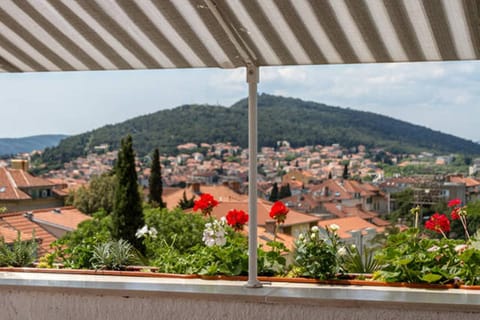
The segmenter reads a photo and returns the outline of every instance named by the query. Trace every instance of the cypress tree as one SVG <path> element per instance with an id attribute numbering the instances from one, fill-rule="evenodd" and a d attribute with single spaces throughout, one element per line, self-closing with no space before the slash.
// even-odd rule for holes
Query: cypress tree
<path id="1" fill-rule="evenodd" d="M 291 192 L 289 184 L 288 183 L 283 185 L 282 185 L 279 192 L 279 197 L 277 198 L 281 199 L 289 197 L 292 195 Z"/>
<path id="2" fill-rule="evenodd" d="M 163 202 L 162 197 L 163 190 L 161 169 L 159 151 L 157 147 L 154 151 L 151 168 L 151 171 L 149 179 L 149 202 L 152 204 L 157 205 L 161 208 L 165 208 L 166 204 Z"/>
<path id="3" fill-rule="evenodd" d="M 143 243 L 143 239 L 138 239 L 135 235 L 138 229 L 142 228 L 144 224 L 142 205 L 141 199 L 138 187 L 137 176 L 135 168 L 135 157 L 132 144 L 132 138 L 129 134 L 127 137 L 121 140 L 121 149 L 119 150 L 117 163 L 115 168 L 117 177 L 117 185 L 116 185 L 114 206 L 112 214 L 112 236 L 115 240 L 124 239 L 130 243 L 143 254 L 145 250 Z"/>
<path id="4" fill-rule="evenodd" d="M 343 173 L 342 175 L 343 179 L 348 179 L 349 175 L 348 168 L 348 164 L 345 164 L 344 167 Z"/>
<path id="5" fill-rule="evenodd" d="M 277 202 L 275 201 L 279 200 L 278 190 L 278 186 L 276 182 L 275 182 L 272 187 L 272 189 L 269 197 L 269 201 L 273 202 Z"/>

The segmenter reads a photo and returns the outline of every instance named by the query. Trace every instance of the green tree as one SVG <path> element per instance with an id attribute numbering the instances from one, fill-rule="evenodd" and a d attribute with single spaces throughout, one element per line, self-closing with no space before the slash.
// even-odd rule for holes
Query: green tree
<path id="1" fill-rule="evenodd" d="M 178 205 L 176 206 L 180 208 L 183 210 L 189 209 L 194 207 L 194 197 L 196 196 L 192 196 L 189 200 L 186 195 L 186 190 L 185 192 L 184 190 L 182 199 L 180 199 Z"/>
<path id="2" fill-rule="evenodd" d="M 349 177 L 348 164 L 346 164 L 348 163 L 344 164 L 344 168 L 343 173 L 342 175 L 343 179 L 348 179 Z"/>
<path id="3" fill-rule="evenodd" d="M 112 214 L 112 237 L 116 240 L 124 239 L 131 243 L 137 249 L 144 254 L 144 247 L 142 239 L 138 239 L 135 235 L 138 229 L 140 229 L 144 224 L 141 198 L 138 188 L 137 175 L 135 165 L 135 157 L 132 142 L 132 138 L 129 134 L 127 137 L 121 140 L 121 149 L 119 150 L 117 164 L 115 169 L 117 177 L 117 184 L 115 192 L 115 197 L 114 206 Z"/>
<path id="4" fill-rule="evenodd" d="M 116 178 L 114 174 L 103 174 L 101 175 L 92 177 L 88 187 L 83 186 L 71 194 L 69 194 L 68 202 L 84 213 L 91 214 L 102 209 L 109 213 L 111 213 L 113 209 L 114 198 L 115 194 Z"/>
<path id="5" fill-rule="evenodd" d="M 161 208 L 165 208 L 166 206 L 162 199 L 163 187 L 162 182 L 162 178 L 159 151 L 157 147 L 154 152 L 152 161 L 150 177 L 149 178 L 149 202 L 152 204 L 157 205 Z"/>
<path id="6" fill-rule="evenodd" d="M 291 196 L 292 195 L 291 193 L 290 186 L 287 182 L 287 184 L 282 185 L 280 189 L 278 198 L 281 199 L 286 198 Z"/>
<path id="7" fill-rule="evenodd" d="M 276 202 L 279 198 L 279 192 L 277 183 L 274 183 L 272 187 L 272 189 L 269 197 L 269 201 L 274 202 Z"/>

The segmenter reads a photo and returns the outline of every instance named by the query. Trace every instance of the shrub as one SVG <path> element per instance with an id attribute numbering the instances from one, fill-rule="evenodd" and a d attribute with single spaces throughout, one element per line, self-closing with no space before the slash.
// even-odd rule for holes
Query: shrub
<path id="1" fill-rule="evenodd" d="M 326 237 L 321 236 L 318 227 L 314 226 L 309 232 L 301 234 L 295 243 L 296 247 L 294 253 L 295 266 L 294 270 L 296 275 L 324 279 L 334 278 L 338 270 L 337 249 L 337 244 L 338 238 L 334 230 L 326 228 Z"/>
<path id="2" fill-rule="evenodd" d="M 91 259 L 92 266 L 96 269 L 119 270 L 125 270 L 128 265 L 135 261 L 135 255 L 133 246 L 125 240 L 121 239 L 117 241 L 111 241 L 94 246 L 93 255 Z"/>
<path id="3" fill-rule="evenodd" d="M 3 238 L 0 241 L 0 266 L 25 267 L 32 266 L 37 256 L 37 250 L 38 246 L 33 233 L 31 241 L 22 241 L 21 238 L 20 232 L 18 232 L 18 236 L 12 245 L 6 244 Z"/>

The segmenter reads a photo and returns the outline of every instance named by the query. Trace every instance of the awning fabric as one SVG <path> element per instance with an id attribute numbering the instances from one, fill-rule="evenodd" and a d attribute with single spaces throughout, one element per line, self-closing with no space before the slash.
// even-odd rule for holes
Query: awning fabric
<path id="1" fill-rule="evenodd" d="M 181 68 L 208 67 L 234 68 L 244 66 L 249 63 L 259 66 L 327 64 L 419 61 L 466 60 L 480 59 L 480 0 L 242 0 L 0 0 L 0 71 L 8 72 Z"/>

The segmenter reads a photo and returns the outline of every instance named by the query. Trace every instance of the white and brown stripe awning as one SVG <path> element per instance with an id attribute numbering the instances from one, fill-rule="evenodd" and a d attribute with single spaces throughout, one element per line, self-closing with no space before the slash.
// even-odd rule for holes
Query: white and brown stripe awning
<path id="1" fill-rule="evenodd" d="M 208 67 L 236 68 L 250 63 L 260 66 L 357 63 L 420 61 L 465 60 L 480 59 L 480 0 L 135 0 L 0 0 L 0 71 L 11 72 L 179 68 Z"/>

